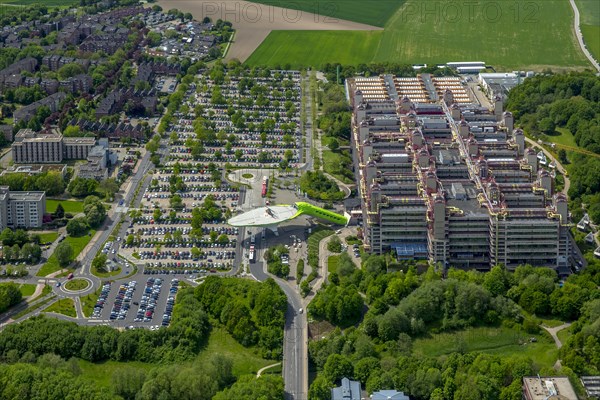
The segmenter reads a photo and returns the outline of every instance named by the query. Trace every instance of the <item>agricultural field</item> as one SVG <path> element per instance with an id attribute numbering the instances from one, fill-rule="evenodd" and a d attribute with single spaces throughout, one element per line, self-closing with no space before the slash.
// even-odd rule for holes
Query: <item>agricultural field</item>
<path id="1" fill-rule="evenodd" d="M 380 27 L 384 27 L 387 21 L 394 12 L 407 0 L 381 0 L 369 2 L 366 8 L 364 0 L 334 0 L 330 1 L 306 0 L 296 0 L 287 4 L 273 0 L 258 0 L 253 2 L 280 7 L 284 5 L 292 9 L 298 10 L 329 17 L 332 19 L 342 19 Z"/>
<path id="2" fill-rule="evenodd" d="M 319 66 L 325 63 L 332 63 L 339 62 L 343 64 L 355 64 L 360 62 L 372 60 L 375 56 L 377 47 L 384 31 L 272 31 L 267 38 L 245 63 L 249 65 L 285 65 L 289 63 L 292 69 L 297 69 L 303 66 L 313 65 Z"/>
<path id="3" fill-rule="evenodd" d="M 588 49 L 596 59 L 600 59 L 600 25 L 581 25 L 581 29 L 584 39 L 586 45 Z"/>
<path id="4" fill-rule="evenodd" d="M 80 1 L 76 0 L 1 0 L 0 4 L 4 4 L 18 6 L 27 6 L 35 4 L 42 4 L 48 7 L 61 7 L 61 8 L 73 5 L 78 5 Z"/>
<path id="5" fill-rule="evenodd" d="M 288 62 L 294 66 L 319 66 L 325 63 L 338 62 L 355 65 L 372 62 L 423 63 L 432 64 L 466 60 L 483 61 L 499 70 L 511 70 L 516 68 L 538 70 L 546 68 L 561 69 L 578 69 L 589 65 L 579 48 L 572 27 L 573 12 L 568 2 L 560 0 L 551 0 L 535 3 L 522 0 L 508 3 L 485 0 L 478 2 L 471 15 L 467 9 L 456 9 L 453 14 L 449 7 L 439 6 L 429 13 L 424 12 L 425 3 L 417 0 L 407 0 L 386 23 L 384 32 L 341 32 L 338 37 L 329 31 L 321 32 L 272 32 L 248 60 L 251 65 Z M 285 61 L 276 54 L 286 54 Z M 569 18 L 556 18 L 558 14 Z M 348 35 L 348 40 L 343 39 L 343 35 Z M 368 47 L 364 45 L 365 41 L 370 42 Z M 308 56 L 315 49 L 315 53 Z"/>

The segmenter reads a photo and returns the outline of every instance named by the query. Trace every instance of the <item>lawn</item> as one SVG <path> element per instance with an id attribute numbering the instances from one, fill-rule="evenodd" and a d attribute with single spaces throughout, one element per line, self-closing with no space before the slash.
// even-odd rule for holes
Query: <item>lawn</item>
<path id="1" fill-rule="evenodd" d="M 373 59 L 382 36 L 383 31 L 272 31 L 265 40 L 245 62 L 249 65 L 285 65 L 289 63 L 293 69 L 308 66 L 314 66 L 318 67 L 325 63 L 357 64 L 361 62 L 368 62 Z"/>
<path id="2" fill-rule="evenodd" d="M 74 279 L 65 283 L 65 288 L 70 290 L 77 291 L 85 289 L 89 286 L 89 282 L 87 280 L 81 279 Z"/>
<path id="3" fill-rule="evenodd" d="M 54 303 L 44 310 L 46 312 L 52 312 L 61 314 L 72 317 L 76 317 L 76 312 L 74 303 L 73 299 L 69 298 L 63 298 Z"/>
<path id="4" fill-rule="evenodd" d="M 330 150 L 323 150 L 322 154 L 323 160 L 323 167 L 326 172 L 332 175 L 341 181 L 347 184 L 353 184 L 354 180 L 344 175 L 340 174 L 341 168 L 347 168 L 348 172 L 351 168 L 351 163 L 349 164 L 344 160 L 351 160 L 348 155 L 347 150 L 343 150 L 343 154 L 338 151 L 334 152 Z"/>
<path id="5" fill-rule="evenodd" d="M 365 6 L 365 0 L 331 0 L 327 1 L 313 0 L 295 0 L 290 3 L 272 0 L 255 0 L 254 2 L 270 5 L 289 8 L 329 17 L 332 18 L 323 22 L 334 23 L 333 19 L 342 19 L 366 24 L 376 26 L 383 27 L 390 17 L 406 0 L 385 0 L 369 1 L 367 6 Z"/>
<path id="6" fill-rule="evenodd" d="M 58 238 L 59 234 L 58 232 L 50 232 L 48 233 L 43 233 L 39 234 L 41 241 L 41 243 L 52 243 Z"/>
<path id="7" fill-rule="evenodd" d="M 95 230 L 90 230 L 89 235 L 85 235 L 80 237 L 75 237 L 67 236 L 66 241 L 71 244 L 74 254 L 74 260 L 89 242 L 96 232 Z M 61 269 L 61 268 L 54 254 L 48 258 L 46 263 L 41 267 L 36 276 L 46 276 Z"/>
<path id="8" fill-rule="evenodd" d="M 21 284 L 19 287 L 19 289 L 23 297 L 30 296 L 34 294 L 37 285 L 35 284 Z"/>
<path id="9" fill-rule="evenodd" d="M 49 213 L 54 213 L 59 203 L 62 204 L 63 208 L 66 213 L 70 213 L 75 214 L 83 212 L 83 201 L 63 200 L 48 199 L 46 202 L 46 211 Z"/>
<path id="10" fill-rule="evenodd" d="M 416 339 L 413 344 L 413 354 L 435 357 L 462 350 L 466 352 L 471 352 L 475 351 L 503 356 L 521 356 L 530 358 L 541 367 L 549 367 L 553 366 L 558 356 L 558 352 L 552 339 L 545 332 L 535 335 L 525 333 L 506 328 L 480 327 L 449 333 L 435 334 L 428 338 Z M 531 337 L 538 339 L 536 343 L 528 342 Z"/>
<path id="11" fill-rule="evenodd" d="M 458 1 L 452 6 L 445 6 L 443 2 L 434 2 L 434 6 L 420 0 L 407 0 L 386 23 L 384 32 L 354 31 L 350 32 L 314 31 L 286 31 L 272 32 L 246 62 L 251 65 L 270 65 L 290 63 L 294 68 L 308 65 L 319 67 L 325 63 L 337 62 L 355 65 L 372 62 L 392 62 L 414 64 L 434 64 L 452 61 L 483 61 L 499 70 L 527 69 L 540 70 L 548 67 L 556 69 L 569 69 L 589 67 L 589 63 L 579 48 L 572 28 L 573 12 L 568 1 L 561 0 L 500 2 L 493 0 L 479 0 L 471 10 Z"/>
<path id="12" fill-rule="evenodd" d="M 85 296 L 81 296 L 80 299 L 84 316 L 87 317 L 91 316 L 92 313 L 95 305 L 101 292 L 101 288 L 99 288 L 93 293 L 91 293 Z"/>
<path id="13" fill-rule="evenodd" d="M 333 273 L 337 271 L 337 269 L 339 262 L 339 255 L 333 255 L 328 257 L 328 264 L 327 262 L 328 267 L 328 271 L 329 273 Z"/>
<path id="14" fill-rule="evenodd" d="M 218 327 L 214 327 L 211 332 L 207 346 L 198 356 L 198 360 L 203 361 L 208 359 L 214 354 L 221 354 L 226 356 L 233 361 L 233 372 L 235 376 L 247 374 L 255 374 L 261 368 L 276 362 L 272 360 L 265 360 L 257 354 L 258 350 L 244 347 L 236 341 L 223 329 Z"/>
<path id="15" fill-rule="evenodd" d="M 564 128 L 556 128 L 555 134 L 551 135 L 542 135 L 542 140 L 564 145 L 574 147 L 578 147 L 576 143 L 573 135 L 568 129 Z"/>
<path id="16" fill-rule="evenodd" d="M 94 363 L 79 359 L 78 362 L 82 372 L 81 376 L 92 381 L 102 387 L 111 389 L 111 381 L 113 374 L 117 371 L 121 371 L 125 369 L 132 369 L 143 370 L 148 372 L 156 366 L 150 363 L 136 362 L 123 362 L 109 361 Z"/>

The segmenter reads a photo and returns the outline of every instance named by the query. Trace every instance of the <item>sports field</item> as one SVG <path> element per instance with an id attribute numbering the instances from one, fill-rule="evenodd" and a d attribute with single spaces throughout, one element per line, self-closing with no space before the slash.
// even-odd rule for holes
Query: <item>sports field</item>
<path id="1" fill-rule="evenodd" d="M 568 1 L 561 0 L 500 2 L 493 0 L 477 0 L 469 8 L 453 1 L 451 8 L 447 2 L 425 2 L 418 0 L 407 0 L 387 22 L 383 33 L 365 32 L 341 32 L 335 36 L 330 31 L 313 33 L 299 32 L 272 32 L 248 60 L 249 65 L 270 65 L 290 63 L 293 67 L 308 66 L 319 67 L 326 62 L 338 62 L 357 65 L 363 63 L 388 61 L 401 63 L 418 64 L 424 63 L 433 64 L 454 61 L 483 61 L 499 70 L 525 69 L 540 70 L 545 68 L 570 69 L 590 66 L 579 49 L 572 29 L 573 13 Z"/>
<path id="2" fill-rule="evenodd" d="M 353 21 L 375 26 L 384 27 L 386 22 L 394 13 L 406 0 L 373 0 L 369 1 L 361 0 L 296 0 L 289 2 L 284 2 L 276 0 L 256 0 L 253 2 L 279 7 L 285 6 L 292 9 L 328 17 L 332 20 L 339 19 Z M 294 16 L 291 12 L 289 16 Z"/>

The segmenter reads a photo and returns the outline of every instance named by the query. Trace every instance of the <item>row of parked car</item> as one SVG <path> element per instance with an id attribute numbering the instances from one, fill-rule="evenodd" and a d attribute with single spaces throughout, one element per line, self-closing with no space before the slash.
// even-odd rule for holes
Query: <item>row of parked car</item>
<path id="1" fill-rule="evenodd" d="M 110 283 L 106 283 L 101 287 L 101 292 L 97 301 L 95 305 L 94 310 L 92 316 L 92 318 L 100 318 L 101 316 L 102 311 L 104 307 L 109 293 L 111 288 L 111 284 Z"/>
<path id="2" fill-rule="evenodd" d="M 133 293 L 136 287 L 137 283 L 136 281 L 130 281 L 130 282 L 120 285 L 119 290 L 111 311 L 110 318 L 112 320 L 116 319 L 120 320 L 124 320 L 126 318 L 128 310 L 130 309 L 130 304 L 132 299 Z"/>
<path id="3" fill-rule="evenodd" d="M 159 278 L 149 278 L 146 283 L 145 289 L 140 302 L 139 303 L 139 308 L 135 319 L 133 320 L 136 322 L 142 322 L 140 321 L 148 322 L 153 319 L 158 299 L 160 295 L 161 290 L 163 281 Z"/>

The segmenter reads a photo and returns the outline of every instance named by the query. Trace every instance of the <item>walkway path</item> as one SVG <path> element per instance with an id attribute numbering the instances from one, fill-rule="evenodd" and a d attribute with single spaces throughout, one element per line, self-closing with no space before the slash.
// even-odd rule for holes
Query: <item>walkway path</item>
<path id="1" fill-rule="evenodd" d="M 38 283 L 34 292 L 31 296 L 28 296 L 26 300 L 31 301 L 38 297 L 42 292 L 45 285 L 44 283 Z"/>
<path id="2" fill-rule="evenodd" d="M 556 164 L 558 172 L 562 174 L 564 178 L 564 187 L 562 191 L 566 196 L 570 187 L 570 181 L 569 176 L 565 175 L 566 169 L 561 163 L 561 162 L 545 149 L 544 150 L 542 145 L 531 139 L 527 137 L 525 139 L 527 143 L 528 143 L 533 147 L 537 147 L 543 149 L 545 154 Z"/>
<path id="3" fill-rule="evenodd" d="M 547 327 L 543 325 L 541 327 L 547 331 L 552 337 L 558 349 L 562 348 L 562 344 L 560 340 L 557 335 L 558 332 L 564 329 L 569 327 L 572 323 L 566 323 L 556 327 Z"/>
<path id="4" fill-rule="evenodd" d="M 598 72 L 600 72 L 600 65 L 589 51 L 585 45 L 583 36 L 581 32 L 580 25 L 580 14 L 576 4 L 574 0 L 570 0 L 571 7 L 572 7 L 575 15 L 574 22 L 574 30 L 581 49 L 587 58 Z"/>
<path id="5" fill-rule="evenodd" d="M 257 378 L 259 378 L 264 371 L 268 369 L 273 368 L 277 366 L 281 365 L 281 362 L 279 362 L 262 368 L 257 372 Z"/>
<path id="6" fill-rule="evenodd" d="M 81 319 L 85 319 L 84 313 L 83 313 L 81 301 L 79 297 L 73 297 L 74 301 L 77 318 Z"/>

